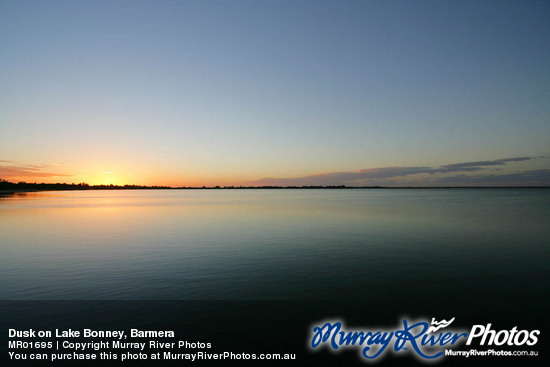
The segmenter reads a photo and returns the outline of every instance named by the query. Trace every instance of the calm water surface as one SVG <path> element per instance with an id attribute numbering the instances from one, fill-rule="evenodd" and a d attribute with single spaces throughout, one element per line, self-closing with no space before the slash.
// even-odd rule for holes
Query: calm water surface
<path id="1" fill-rule="evenodd" d="M 105 299 L 192 300 L 284 300 L 363 299 L 370 296 L 429 297 L 433 298 L 450 296 L 481 297 L 489 293 L 504 298 L 534 299 L 548 293 L 550 249 L 550 189 L 455 189 L 381 190 L 182 190 L 134 191 L 78 191 L 17 194 L 0 198 L 0 300 L 101 300 Z"/>

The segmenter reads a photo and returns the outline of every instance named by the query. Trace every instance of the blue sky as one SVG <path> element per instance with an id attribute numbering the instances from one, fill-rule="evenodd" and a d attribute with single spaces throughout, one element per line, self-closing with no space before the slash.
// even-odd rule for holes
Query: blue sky
<path id="1" fill-rule="evenodd" d="M 541 1 L 57 1 L 0 1 L 0 177 L 12 180 L 187 185 L 230 185 L 287 182 L 311 184 L 323 173 L 323 184 L 464 185 L 466 181 L 481 184 L 549 184 L 550 128 L 550 3 Z M 421 166 L 432 170 L 389 177 L 342 177 L 336 173 L 397 168 L 410 172 Z M 470 171 L 441 171 L 446 165 L 527 157 L 496 165 L 482 165 Z"/>

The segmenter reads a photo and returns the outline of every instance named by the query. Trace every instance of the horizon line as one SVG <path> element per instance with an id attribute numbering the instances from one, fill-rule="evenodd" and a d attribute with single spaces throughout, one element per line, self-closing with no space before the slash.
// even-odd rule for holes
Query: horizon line
<path id="1" fill-rule="evenodd" d="M 44 191 L 67 191 L 90 190 L 179 190 L 183 189 L 208 190 L 222 190 L 263 189 L 449 189 L 472 188 L 482 188 L 486 189 L 497 188 L 550 188 L 550 185 L 522 185 L 508 186 L 504 185 L 498 186 L 400 186 L 379 186 L 381 185 L 365 186 L 331 185 L 304 185 L 300 186 L 292 185 L 283 186 L 277 185 L 247 186 L 242 186 L 228 185 L 222 186 L 218 185 L 210 186 L 175 186 L 153 185 L 152 186 L 131 184 L 120 185 L 106 184 L 90 185 L 86 183 L 33 183 L 21 182 L 15 183 L 4 180 L 0 180 L 0 191 L 6 191 L 6 189 L 10 189 L 21 192 Z"/>

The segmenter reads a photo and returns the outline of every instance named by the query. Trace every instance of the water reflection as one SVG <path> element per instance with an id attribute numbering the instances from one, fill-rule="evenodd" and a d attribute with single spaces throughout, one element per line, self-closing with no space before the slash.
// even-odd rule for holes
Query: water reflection
<path id="1" fill-rule="evenodd" d="M 53 192 L 36 191 L 36 192 L 31 191 L 27 192 L 21 191 L 12 192 L 6 191 L 0 191 L 0 199 L 27 199 L 31 198 L 50 197 L 61 196 L 61 193 Z"/>
<path id="2" fill-rule="evenodd" d="M 304 190 L 130 191 L 83 191 L 16 193 L 0 201 L 0 278 L 6 283 L 0 290 L 0 299 L 357 299 L 367 294 L 395 291 L 445 294 L 449 291 L 483 293 L 499 284 L 507 285 L 491 291 L 526 295 L 540 284 L 545 284 L 550 256 L 548 247 L 550 214 L 546 209 L 550 203 L 549 190 Z"/>

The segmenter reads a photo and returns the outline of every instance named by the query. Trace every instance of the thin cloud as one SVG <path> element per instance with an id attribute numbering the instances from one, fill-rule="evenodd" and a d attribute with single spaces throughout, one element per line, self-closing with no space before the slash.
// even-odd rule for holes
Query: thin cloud
<path id="1" fill-rule="evenodd" d="M 375 179 L 397 177 L 405 176 L 423 173 L 428 173 L 432 172 L 432 168 L 428 167 L 384 167 L 380 168 L 363 169 L 358 171 L 358 178 L 364 178 Z"/>
<path id="2" fill-rule="evenodd" d="M 414 174 L 431 172 L 431 168 L 427 167 L 384 167 L 380 168 L 364 169 L 354 172 L 342 172 L 324 173 L 295 178 L 263 178 L 252 183 L 260 185 L 293 186 L 307 186 L 311 185 L 318 186 L 339 185 L 344 183 L 348 184 L 355 181 L 360 180 L 384 179 L 388 178 L 405 176 Z"/>
<path id="3" fill-rule="evenodd" d="M 525 161 L 533 159 L 537 159 L 537 157 L 517 157 L 515 158 L 507 158 L 494 161 L 497 162 L 512 162 Z M 538 157 L 541 158 L 545 158 L 543 157 Z"/>
<path id="4" fill-rule="evenodd" d="M 478 171 L 483 169 L 489 166 L 498 166 L 505 165 L 509 162 L 518 162 L 530 160 L 537 158 L 531 157 L 518 157 L 514 158 L 508 158 L 496 160 L 488 161 L 483 161 L 467 162 L 451 164 L 446 165 L 442 166 L 438 169 L 434 170 L 434 173 L 464 172 L 465 171 Z"/>
<path id="5" fill-rule="evenodd" d="M 511 186 L 515 185 L 520 186 L 546 186 L 550 185 L 550 169 L 543 169 L 541 170 L 531 170 L 508 174 L 497 174 L 474 175 L 472 176 L 463 174 L 446 177 L 442 177 L 437 180 L 442 186 L 450 185 L 465 186 Z"/>
<path id="6" fill-rule="evenodd" d="M 21 177 L 68 177 L 72 176 L 62 173 L 48 172 L 42 170 L 47 167 L 43 165 L 20 165 L 22 166 L 14 165 L 0 165 L 0 177 L 4 178 Z"/>
<path id="7" fill-rule="evenodd" d="M 482 161 L 464 162 L 445 165 L 438 167 L 428 167 L 424 166 L 412 167 L 386 167 L 363 169 L 353 172 L 339 172 L 323 173 L 301 177 L 289 178 L 263 178 L 249 183 L 253 185 L 266 186 L 272 185 L 275 186 L 319 186 L 342 185 L 358 186 L 365 185 L 392 185 L 407 184 L 407 182 L 394 179 L 408 179 L 412 176 L 416 175 L 427 174 L 434 176 L 429 180 L 430 184 L 448 183 L 455 177 L 462 179 L 463 176 L 445 176 L 445 180 L 440 180 L 439 176 L 462 172 L 474 172 L 486 170 L 487 168 L 504 166 L 510 162 L 521 162 L 536 159 L 538 157 L 514 157 L 488 161 Z M 532 181 L 542 182 L 546 179 L 544 175 L 535 178 L 532 175 L 522 176 L 518 174 L 516 176 L 501 175 L 503 179 L 507 176 L 509 181 L 519 182 L 521 177 L 528 178 Z M 480 183 L 484 179 L 493 179 L 495 175 L 485 175 L 480 177 Z M 547 180 L 547 184 L 550 184 L 550 180 Z M 466 179 L 461 180 L 466 182 Z"/>

